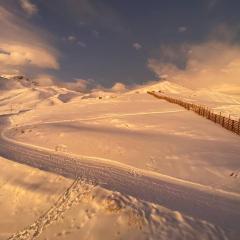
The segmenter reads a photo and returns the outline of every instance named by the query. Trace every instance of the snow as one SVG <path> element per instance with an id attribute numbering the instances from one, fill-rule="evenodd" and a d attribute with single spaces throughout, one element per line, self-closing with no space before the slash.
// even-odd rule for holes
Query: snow
<path id="1" fill-rule="evenodd" d="M 39 239 L 74 239 L 78 236 L 83 236 L 87 239 L 236 239 L 239 234 L 236 221 L 240 220 L 240 193 L 239 189 L 240 179 L 239 145 L 240 137 L 184 108 L 152 97 L 146 92 L 153 91 L 207 106 L 226 115 L 231 114 L 237 120 L 240 116 L 240 96 L 204 89 L 196 91 L 166 81 L 144 86 L 122 94 L 100 91 L 84 94 L 55 86 L 37 86 L 29 80 L 16 78 L 5 80 L 5 85 L 0 92 L 0 115 L 12 114 L 10 118 L 11 126 L 2 135 L 2 147 L 10 147 L 10 145 L 3 146 L 7 140 L 22 158 L 21 162 L 30 161 L 30 165 L 50 171 L 60 173 L 54 165 L 48 169 L 48 163 L 41 162 L 40 155 L 49 152 L 63 156 L 63 162 L 67 155 L 75 161 L 79 161 L 79 170 L 85 167 L 87 179 L 95 179 L 93 183 L 82 181 L 76 182 L 76 192 L 73 188 L 73 196 L 61 205 L 56 205 L 57 196 L 64 196 L 64 192 L 73 180 L 15 163 L 0 158 L 1 169 L 0 173 L 1 191 L 0 200 L 3 204 L 4 216 L 10 214 L 11 218 L 3 217 L 0 222 L 0 229 L 6 229 L 0 235 L 0 239 L 4 239 L 12 234 L 24 229 L 29 233 L 32 225 L 39 232 L 37 227 L 51 221 L 40 231 Z M 68 174 L 74 166 L 66 162 L 62 167 L 63 176 L 73 178 Z M 53 209 L 43 218 L 39 218 L 48 209 Z M 97 184 L 98 177 L 107 184 Z M 154 192 L 150 181 L 158 187 Z M 36 162 L 31 162 L 31 154 L 35 156 Z M 62 215 L 58 217 L 54 215 L 59 210 Z M 224 218 L 216 217 L 218 212 Z M 17 221 L 25 215 L 24 221 Z M 214 204 L 224 203 L 222 207 Z M 191 192 L 192 196 L 188 195 L 187 191 Z M 91 170 L 91 165 L 96 167 Z M 8 204 L 6 199 L 11 199 Z M 64 210 L 65 203 L 68 207 Z M 9 81 L 15 83 L 9 85 Z"/>
<path id="2" fill-rule="evenodd" d="M 60 194 L 67 188 L 71 181 L 63 178 L 63 177 L 51 174 L 47 174 L 41 171 L 0 158 L 0 207 L 1 211 L 0 226 L 0 239 L 6 239 L 16 232 L 22 229 L 26 226 L 32 223 L 35 219 L 46 211 L 54 204 Z"/>
<path id="3" fill-rule="evenodd" d="M 1 173 L 0 177 L 1 189 L 0 202 L 1 200 L 0 239 L 5 239 L 11 236 L 13 237 L 9 239 L 31 239 L 33 235 L 38 236 L 38 239 L 75 239 L 82 235 L 86 239 L 112 239 L 116 238 L 131 239 L 176 239 L 184 234 L 186 239 L 226 239 L 224 231 L 210 223 L 189 217 L 179 212 L 173 211 L 162 206 L 138 200 L 130 196 L 111 191 L 80 181 L 73 183 L 68 179 L 15 163 L 0 158 Z M 68 188 L 68 191 L 63 191 Z"/>
<path id="4" fill-rule="evenodd" d="M 131 94 L 135 92 L 143 93 L 147 93 L 149 91 L 158 91 L 165 92 L 173 94 L 178 94 L 187 95 L 192 93 L 194 91 L 190 89 L 189 89 L 174 83 L 168 81 L 164 81 L 162 82 L 154 83 L 145 85 L 147 86 L 139 87 L 139 88 L 129 92 L 129 94 Z"/>
<path id="5" fill-rule="evenodd" d="M 51 107 L 52 111 L 43 108 L 36 111 L 30 111 L 12 118 L 13 123 L 24 126 L 14 128 L 8 133 L 10 137 L 18 140 L 53 149 L 59 144 L 67 145 L 68 152 L 88 156 L 104 158 L 120 162 L 144 169 L 152 170 L 163 174 L 232 192 L 239 192 L 240 178 L 231 178 L 230 174 L 240 169 L 239 158 L 240 151 L 239 144 L 239 136 L 233 134 L 199 116 L 176 105 L 158 100 L 147 94 L 137 94 L 133 95 L 126 95 L 110 100 L 95 100 L 70 103 Z"/>

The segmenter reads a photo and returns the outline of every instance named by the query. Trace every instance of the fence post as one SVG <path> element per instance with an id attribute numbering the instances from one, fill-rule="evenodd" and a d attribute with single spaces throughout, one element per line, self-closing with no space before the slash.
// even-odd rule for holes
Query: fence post
<path id="1" fill-rule="evenodd" d="M 225 117 L 223 115 L 222 126 L 225 127 Z"/>
<path id="2" fill-rule="evenodd" d="M 214 117 L 214 122 L 217 123 L 217 114 L 215 114 Z"/>
<path id="3" fill-rule="evenodd" d="M 238 133 L 240 136 L 240 119 L 239 117 L 238 126 Z"/>
<path id="4" fill-rule="evenodd" d="M 228 130 L 230 126 L 230 121 L 231 117 L 230 119 L 231 115 L 229 113 L 228 123 L 227 127 L 228 125 Z"/>
<path id="5" fill-rule="evenodd" d="M 221 124 L 221 117 L 222 113 L 220 111 L 219 120 L 219 124 Z"/>

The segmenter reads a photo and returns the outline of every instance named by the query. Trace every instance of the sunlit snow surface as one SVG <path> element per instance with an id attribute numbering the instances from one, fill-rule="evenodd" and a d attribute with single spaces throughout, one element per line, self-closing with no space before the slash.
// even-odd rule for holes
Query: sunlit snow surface
<path id="1" fill-rule="evenodd" d="M 201 191 L 201 187 L 226 194 L 235 195 L 239 199 L 240 174 L 239 149 L 240 137 L 201 117 L 178 106 L 154 98 L 146 93 L 149 90 L 159 91 L 172 96 L 205 105 L 227 114 L 234 114 L 235 119 L 239 117 L 240 109 L 240 97 L 236 95 L 228 95 L 212 91 L 202 90 L 197 92 L 169 82 L 164 82 L 122 94 L 97 93 L 85 95 L 57 87 L 49 87 L 21 88 L 0 92 L 0 111 L 3 115 L 22 111 L 21 114 L 11 116 L 12 128 L 4 134 L 8 137 L 22 142 L 66 153 L 92 157 L 123 164 L 141 170 L 161 174 L 185 181 Z M 78 189 L 80 197 L 74 197 L 73 205 L 66 203 L 70 207 L 55 221 L 45 227 L 37 239 L 197 239 L 237 239 L 237 233 L 221 226 L 216 228 L 206 214 L 204 221 L 192 216 L 188 216 L 179 209 L 168 209 L 160 204 L 148 202 L 108 189 L 81 182 Z M 62 196 L 73 180 L 65 178 L 1 159 L 1 193 L 0 198 L 2 211 L 5 217 L 1 217 L 0 226 L 0 239 L 5 239 L 12 234 L 32 225 L 40 216 L 53 207 L 59 196 Z M 240 213 L 240 207 L 235 211 Z M 18 221 L 22 217 L 25 221 Z"/>

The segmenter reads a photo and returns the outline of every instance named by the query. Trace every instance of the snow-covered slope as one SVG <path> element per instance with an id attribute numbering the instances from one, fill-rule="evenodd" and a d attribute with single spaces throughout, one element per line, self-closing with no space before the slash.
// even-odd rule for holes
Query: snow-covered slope
<path id="1" fill-rule="evenodd" d="M 4 216 L 10 215 L 10 223 L 5 221 L 6 217 L 0 219 L 0 226 L 10 226 L 16 217 L 18 226 L 4 233 L 4 239 L 13 233 L 23 229 L 23 224 L 28 227 L 23 231 L 31 231 L 39 226 L 41 234 L 39 239 L 75 239 L 80 235 L 90 239 L 229 239 L 238 239 L 239 234 L 235 217 L 240 215 L 238 206 L 223 219 L 219 219 L 220 225 L 212 219 L 212 215 L 191 206 L 193 195 L 188 191 L 185 195 L 177 187 L 173 189 L 163 181 L 164 192 L 155 183 L 146 185 L 157 187 L 155 204 L 135 193 L 146 191 L 147 187 L 131 187 L 145 181 L 141 172 L 148 173 L 149 178 L 155 174 L 194 186 L 201 192 L 205 188 L 212 194 L 210 198 L 202 198 L 200 193 L 195 195 L 194 203 L 211 209 L 212 203 L 220 198 L 218 193 L 230 196 L 239 196 L 240 171 L 239 158 L 239 137 L 209 121 L 176 105 L 154 98 L 145 92 L 152 91 L 203 104 L 215 108 L 222 108 L 237 112 L 239 108 L 238 95 L 229 95 L 214 91 L 204 90 L 194 91 L 170 82 L 161 82 L 150 85 L 122 94 L 114 94 L 110 92 L 98 91 L 83 95 L 79 93 L 55 86 L 43 87 L 16 81 L 21 86 L 8 85 L 0 94 L 0 110 L 6 113 L 15 112 L 10 109 L 33 109 L 10 117 L 12 128 L 4 134 L 10 138 L 35 146 L 39 152 L 42 147 L 60 155 L 64 145 L 65 154 L 72 160 L 91 159 L 103 160 L 115 164 L 123 164 L 129 171 L 129 175 L 133 181 L 129 183 L 129 177 L 114 177 L 120 175 L 111 167 L 112 175 L 106 172 L 106 168 L 95 168 L 104 176 L 108 176 L 111 182 L 120 179 L 121 193 L 115 192 L 116 188 L 109 190 L 97 187 L 85 195 L 85 185 L 76 185 L 77 189 L 63 205 L 53 204 L 53 198 L 49 198 L 51 206 L 42 203 L 43 199 L 48 199 L 50 193 L 59 191 L 58 185 L 66 186 L 70 180 L 62 180 L 56 184 L 50 173 L 44 173 L 44 180 L 36 181 L 37 171 L 31 170 L 30 176 L 22 171 L 20 167 L 14 168 L 14 175 L 11 171 L 12 166 L 2 168 L 5 174 L 0 174 L 0 182 L 2 177 L 10 184 L 5 184 L 2 197 Z M 31 197 L 31 204 L 26 200 L 34 211 L 24 210 L 26 195 L 17 194 L 23 192 Z M 22 225 L 18 220 L 21 216 L 21 209 L 28 216 Z M 56 222 L 54 213 L 64 211 L 64 218 L 59 218 Z M 217 205 L 221 210 L 228 209 L 228 202 Z M 52 209 L 43 217 L 38 217 L 48 209 Z M 75 203 L 65 211 L 67 205 L 73 201 Z M 9 204 L 4 201 L 5 197 L 11 199 Z M 185 213 L 186 205 L 192 210 Z M 129 188 L 136 194 L 131 196 Z M 97 178 L 96 173 L 89 181 Z M 22 180 L 19 175 L 28 176 Z M 49 182 L 44 189 L 44 181 Z M 29 156 L 37 157 L 32 152 Z M 106 186 L 103 180 L 102 187 Z M 95 171 L 86 170 L 87 173 Z M 12 181 L 13 176 L 18 176 Z M 16 156 L 21 155 L 22 150 Z M 46 224 L 46 228 L 40 227 Z"/>
<path id="2" fill-rule="evenodd" d="M 6 77 L 7 76 L 1 77 L 0 75 L 0 91 L 3 90 L 11 90 L 19 88 L 28 88 L 35 87 L 39 85 L 39 83 L 24 76 L 21 75 L 17 76 L 18 75 L 14 76 Z"/>
<path id="3" fill-rule="evenodd" d="M 154 204 L 117 192 L 104 189 L 98 186 L 94 186 L 83 181 L 75 181 L 19 164 L 8 161 L 0 157 L 0 183 L 1 187 L 0 202 L 1 215 L 0 222 L 0 240 L 4 240 L 8 238 L 12 240 L 27 239 L 33 239 L 33 236 L 39 240 L 50 239 L 60 239 L 77 240 L 81 235 L 83 239 L 131 239 L 135 240 L 154 239 L 159 239 L 164 240 L 184 238 L 190 240 L 199 240 L 203 239 L 210 240 L 226 240 L 224 231 L 219 227 L 215 226 L 209 222 L 187 216 L 177 211 L 173 211 L 158 204 Z"/>
<path id="4" fill-rule="evenodd" d="M 137 92 L 141 93 L 145 93 L 149 91 L 160 91 L 163 93 L 171 94 L 188 95 L 192 93 L 193 91 L 190 89 L 184 87 L 180 85 L 167 81 L 159 81 L 161 82 L 150 84 L 148 84 L 142 87 L 140 87 L 130 92 L 130 93 Z"/>
<path id="5" fill-rule="evenodd" d="M 14 79 L 9 79 L 5 77 L 1 77 L 0 75 L 0 92 L 3 91 L 11 90 L 21 88 L 23 88 L 23 85 L 18 81 L 12 80 Z"/>
<path id="6" fill-rule="evenodd" d="M 161 94 L 165 94 L 179 99 L 180 98 L 188 102 L 193 102 L 202 105 L 204 105 L 217 111 L 228 116 L 229 114 L 236 119 L 240 119 L 240 92 L 232 94 L 225 92 L 221 89 L 201 89 L 195 90 L 189 89 L 178 84 L 167 81 L 160 81 L 160 82 L 152 84 L 147 85 L 143 87 L 141 87 L 129 92 L 128 94 L 139 93 L 145 93 L 149 91 L 153 91 L 157 92 Z"/>
<path id="7" fill-rule="evenodd" d="M 73 100 L 74 98 L 82 96 L 83 94 L 64 88 L 56 86 L 41 86 L 36 82 L 22 76 L 14 76 L 16 77 L 6 78 L 0 77 L 0 111 L 2 114 L 5 113 L 16 112 L 21 111 L 30 110 L 34 108 L 39 107 L 51 106 L 68 102 Z"/>

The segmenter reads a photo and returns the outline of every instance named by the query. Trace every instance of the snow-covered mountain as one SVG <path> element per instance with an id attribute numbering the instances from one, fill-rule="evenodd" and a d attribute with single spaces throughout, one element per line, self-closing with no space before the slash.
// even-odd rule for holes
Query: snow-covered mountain
<path id="1" fill-rule="evenodd" d="M 160 82 L 145 85 L 135 89 L 126 94 L 137 94 L 135 93 L 143 94 L 149 91 L 154 91 L 159 94 L 165 94 L 172 97 L 184 100 L 183 101 L 196 103 L 200 105 L 204 105 L 217 111 L 220 112 L 226 116 L 229 116 L 229 114 L 234 118 L 239 119 L 240 115 L 240 95 L 235 93 L 236 94 L 232 94 L 225 92 L 223 92 L 222 89 L 216 89 L 218 88 L 210 89 L 205 88 L 194 90 L 190 89 L 175 83 L 168 81 L 158 81 Z"/>
<path id="2" fill-rule="evenodd" d="M 49 106 L 59 104 L 65 103 L 70 101 L 74 98 L 84 95 L 82 93 L 76 92 L 62 87 L 51 85 L 53 86 L 41 86 L 38 82 L 23 76 L 14 76 L 8 78 L 4 77 L 0 77 L 0 110 L 6 112 L 9 110 L 14 111 L 28 110 L 37 107 Z"/>
<path id="3" fill-rule="evenodd" d="M 227 115 L 230 114 L 238 118 L 240 114 L 240 96 L 235 94 L 233 95 L 223 93 L 214 89 L 205 89 L 193 90 L 169 81 L 162 81 L 151 83 L 144 85 L 122 94 L 113 92 L 110 90 L 101 90 L 95 89 L 88 93 L 82 93 L 62 87 L 62 84 L 56 85 L 43 86 L 36 80 L 32 80 L 24 76 L 14 76 L 8 77 L 0 77 L 0 112 L 8 112 L 11 108 L 11 111 L 28 110 L 36 107 L 55 106 L 53 105 L 64 104 L 73 102 L 75 103 L 83 100 L 94 99 L 104 99 L 107 101 L 120 95 L 126 95 L 136 97 L 136 93 L 141 94 L 145 94 L 149 91 L 154 91 L 160 94 L 166 94 L 176 98 L 180 98 L 186 101 L 204 105 L 222 112 Z"/>
<path id="4" fill-rule="evenodd" d="M 175 94 L 189 95 L 189 94 L 193 93 L 193 90 L 190 89 L 174 83 L 169 81 L 158 81 L 160 82 L 149 84 L 147 84 L 136 89 L 130 92 L 130 93 L 134 92 L 145 93 L 149 91 L 157 91 L 157 92 L 161 91 L 162 93 Z"/>
<path id="5" fill-rule="evenodd" d="M 12 112 L 13 107 L 17 112 L 17 108 L 22 110 L 27 109 L 31 109 L 36 107 L 53 106 L 53 105 L 80 101 L 83 99 L 93 99 L 91 98 L 103 99 L 101 98 L 107 99 L 115 96 L 116 94 L 110 91 L 97 90 L 93 90 L 88 93 L 83 93 L 66 88 L 63 84 L 59 84 L 44 86 L 36 80 L 33 80 L 27 77 L 23 76 L 2 76 L 0 79 L 0 111 L 10 109 Z"/>
<path id="6" fill-rule="evenodd" d="M 39 86 L 39 84 L 38 82 L 27 77 L 22 75 L 15 75 L 11 76 L 0 76 L 0 91 L 9 90 L 11 90 L 23 88 L 31 88 Z"/>
<path id="7" fill-rule="evenodd" d="M 220 108 L 227 113 L 240 111 L 240 107 L 235 98 L 208 89 L 195 91 L 168 81 L 146 85 L 122 94 L 114 93 L 109 90 L 97 90 L 84 94 L 57 86 L 42 86 L 24 77 L 0 78 L 2 88 L 0 92 L 0 114 L 16 113 L 22 110 L 31 110 L 10 116 L 11 128 L 2 135 L 9 139 L 9 143 L 0 145 L 3 152 L 13 148 L 20 161 L 35 166 L 39 166 L 42 156 L 51 156 L 42 162 L 46 170 L 52 164 L 54 172 L 68 176 L 72 169 L 77 172 L 79 162 L 90 163 L 92 170 L 81 168 L 80 174 L 97 181 L 100 172 L 100 180 L 103 186 L 109 186 L 109 191 L 98 188 L 92 189 L 87 195 L 80 190 L 85 188 L 85 183 L 79 185 L 48 172 L 42 173 L 15 163 L 7 164 L 5 159 L 0 160 L 0 182 L 6 183 L 0 195 L 2 217 L 0 221 L 0 229 L 6 226 L 10 235 L 18 229 L 24 229 L 21 236 L 27 236 L 28 232 L 35 234 L 33 227 L 43 229 L 41 239 L 55 237 L 58 232 L 63 232 L 62 237 L 73 239 L 90 230 L 92 238 L 96 236 L 101 239 L 112 239 L 118 236 L 124 239 L 166 239 L 187 237 L 185 239 L 227 239 L 228 235 L 239 236 L 238 225 L 238 209 L 239 189 L 239 137 L 229 132 L 217 125 L 177 105 L 150 96 L 146 91 L 154 91 L 158 94 L 164 94 L 189 101 L 193 101 L 215 108 Z M 56 151 L 63 160 L 54 162 L 52 157 L 52 151 Z M 118 223 L 108 232 L 109 224 L 113 221 Z M 48 219 L 57 219 L 53 224 L 49 224 Z M 65 212 L 59 211 L 67 206 L 69 210 Z M 59 198 L 64 189 L 68 189 L 66 193 Z M 65 215 L 57 220 L 59 213 Z M 15 221 L 23 217 L 24 221 Z M 60 201 L 56 203 L 56 199 L 65 199 Z M 49 183 L 46 190 L 46 181 Z M 46 223 L 46 228 L 41 227 Z M 46 212 L 43 218 L 42 212 Z M 52 213 L 58 213 L 52 217 Z M 229 229 L 225 234 L 225 228 Z"/>
<path id="8" fill-rule="evenodd" d="M 15 79 L 3 77 L 0 76 L 0 91 L 5 91 L 10 90 L 23 88 L 23 84 L 22 86 L 21 82 L 15 80 Z"/>

